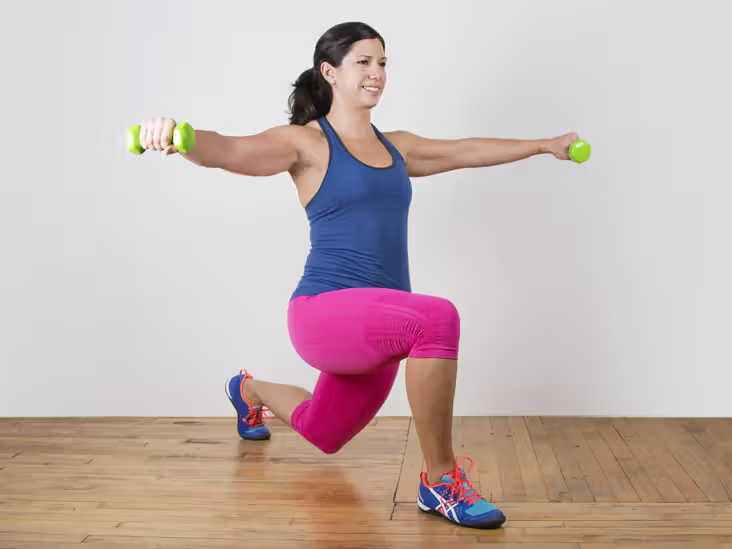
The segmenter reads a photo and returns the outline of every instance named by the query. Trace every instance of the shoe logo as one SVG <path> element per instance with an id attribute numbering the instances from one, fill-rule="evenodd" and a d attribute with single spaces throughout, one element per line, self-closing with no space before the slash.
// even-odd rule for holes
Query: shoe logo
<path id="1" fill-rule="evenodd" d="M 453 503 L 451 500 L 446 500 L 438 493 L 434 489 L 430 488 L 429 490 L 438 501 L 440 505 L 436 509 L 442 514 L 450 518 L 450 512 L 452 512 L 452 520 L 457 523 L 460 523 L 456 513 L 455 508 L 458 504 L 457 502 Z"/>

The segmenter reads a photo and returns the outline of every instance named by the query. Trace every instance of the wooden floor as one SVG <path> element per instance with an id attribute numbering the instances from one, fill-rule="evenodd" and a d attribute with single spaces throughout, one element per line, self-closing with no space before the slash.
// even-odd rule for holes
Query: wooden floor
<path id="1" fill-rule="evenodd" d="M 337 455 L 322 455 L 284 424 L 271 420 L 272 440 L 263 442 L 239 441 L 233 419 L 0 419 L 0 548 L 67 548 L 82 545 L 94 548 L 163 548 L 454 547 L 483 544 L 515 549 L 602 549 L 612 547 L 732 548 L 732 419 L 588 419 L 545 417 L 465 417 L 455 419 L 454 440 L 457 453 L 476 462 L 468 477 L 509 518 L 501 530 L 484 531 L 462 528 L 419 512 L 415 506 L 417 477 L 423 463 L 415 430 L 410 418 L 379 418 Z"/>

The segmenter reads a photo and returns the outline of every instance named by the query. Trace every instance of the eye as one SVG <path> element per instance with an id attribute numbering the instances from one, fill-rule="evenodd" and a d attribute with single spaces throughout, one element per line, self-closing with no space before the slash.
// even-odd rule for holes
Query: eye
<path id="1" fill-rule="evenodd" d="M 370 62 L 366 59 L 362 59 L 357 61 L 358 64 L 363 64 L 368 65 L 369 63 Z M 387 62 L 385 61 L 383 61 L 379 63 L 381 67 L 386 67 Z"/>

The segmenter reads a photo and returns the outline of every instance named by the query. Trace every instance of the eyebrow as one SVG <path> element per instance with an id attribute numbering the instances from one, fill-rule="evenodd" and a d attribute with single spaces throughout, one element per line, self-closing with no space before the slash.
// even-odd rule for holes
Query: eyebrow
<path id="1" fill-rule="evenodd" d="M 370 59 L 373 57 L 369 55 L 362 54 L 357 57 L 365 57 L 369 59 Z M 384 56 L 385 57 L 381 57 L 380 60 L 387 60 L 388 58 Z"/>

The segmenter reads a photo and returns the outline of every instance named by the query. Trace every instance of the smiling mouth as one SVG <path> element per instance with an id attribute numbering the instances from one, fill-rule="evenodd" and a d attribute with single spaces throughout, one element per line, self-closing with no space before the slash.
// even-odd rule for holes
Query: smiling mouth
<path id="1" fill-rule="evenodd" d="M 378 95 L 381 91 L 381 89 L 379 88 L 368 86 L 363 86 L 363 89 L 369 93 L 373 95 Z"/>

